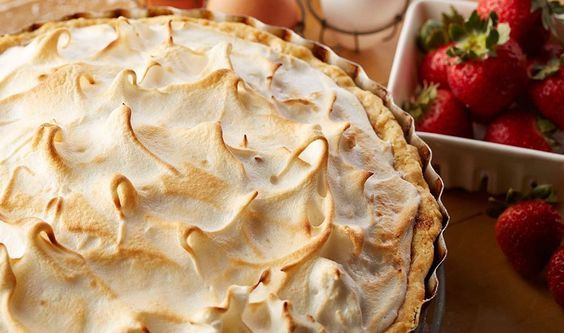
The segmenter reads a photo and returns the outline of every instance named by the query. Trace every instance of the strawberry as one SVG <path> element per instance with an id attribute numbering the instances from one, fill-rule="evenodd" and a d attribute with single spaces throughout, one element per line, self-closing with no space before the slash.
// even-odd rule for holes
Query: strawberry
<path id="1" fill-rule="evenodd" d="M 449 64 L 450 66 L 451 59 L 446 52 L 450 45 L 447 44 L 435 50 L 429 51 L 424 57 L 421 65 L 420 70 L 421 81 L 431 83 L 438 83 L 440 88 L 448 88 L 447 71 Z"/>
<path id="2" fill-rule="evenodd" d="M 472 126 L 468 114 L 464 108 L 451 92 L 445 89 L 440 89 L 436 83 L 423 88 L 418 95 L 404 108 L 414 117 L 416 124 L 416 129 L 425 132 L 429 132 L 462 137 L 471 137 L 472 133 Z"/>
<path id="3" fill-rule="evenodd" d="M 531 74 L 533 81 L 529 88 L 529 94 L 532 100 L 541 113 L 547 118 L 556 124 L 557 127 L 564 130 L 564 55 L 560 55 L 560 59 L 556 58 L 551 59 L 545 66 L 540 66 L 534 63 L 531 67 Z"/>
<path id="4" fill-rule="evenodd" d="M 552 256 L 549 262 L 547 271 L 547 275 L 548 285 L 551 292 L 553 296 L 557 303 L 564 307 L 564 246 L 561 246 Z"/>
<path id="5" fill-rule="evenodd" d="M 508 207 L 498 218 L 495 228 L 495 234 L 497 242 L 505 256 L 517 272 L 526 277 L 532 277 L 543 269 L 553 252 L 560 244 L 562 240 L 562 222 L 558 212 L 553 206 L 532 194 L 524 198 L 525 200 Z M 546 196 L 546 191 L 551 191 L 551 187 L 539 186 L 541 193 L 548 198 L 553 198 L 553 194 Z"/>
<path id="6" fill-rule="evenodd" d="M 550 31 L 544 28 L 540 21 L 532 27 L 530 31 L 519 40 L 519 43 L 523 51 L 529 56 L 536 56 L 542 54 L 543 50 L 543 45 L 549 40 L 550 36 Z"/>
<path id="7" fill-rule="evenodd" d="M 456 63 L 448 67 L 447 76 L 448 82 L 453 94 L 467 106 L 476 120 L 483 121 L 490 119 L 512 103 L 527 83 L 526 59 L 518 44 L 509 38 L 509 27 L 505 24 L 497 24 L 497 16 L 493 12 L 487 20 L 482 20 L 475 10 L 463 26 L 452 26 L 451 31 L 455 44 L 447 50 L 447 54 L 457 58 Z"/>
<path id="8" fill-rule="evenodd" d="M 485 138 L 486 141 L 508 145 L 544 151 L 552 151 L 553 140 L 549 136 L 555 129 L 554 125 L 545 119 L 538 117 L 531 113 L 518 109 L 515 110 L 510 110 L 502 114 L 496 118 L 487 126 Z"/>
<path id="9" fill-rule="evenodd" d="M 541 50 L 540 59 L 545 61 L 541 62 L 546 62 L 551 59 L 554 58 L 558 58 L 563 54 L 564 50 L 563 45 L 557 42 L 549 41 L 543 45 Z"/>
<path id="10" fill-rule="evenodd" d="M 510 37 L 520 43 L 520 45 L 528 50 L 534 51 L 544 43 L 548 39 L 549 35 L 548 31 L 542 26 L 541 16 L 542 10 L 537 6 L 533 9 L 531 0 L 479 0 L 477 8 L 477 12 L 483 19 L 487 19 L 492 11 L 496 13 L 499 18 L 499 22 L 507 23 L 511 30 Z"/>

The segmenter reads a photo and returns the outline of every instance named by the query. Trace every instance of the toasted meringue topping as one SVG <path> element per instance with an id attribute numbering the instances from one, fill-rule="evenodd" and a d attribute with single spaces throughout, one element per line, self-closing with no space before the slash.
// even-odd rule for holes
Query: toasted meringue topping
<path id="1" fill-rule="evenodd" d="M 359 99 L 315 66 L 278 50 L 213 28 L 198 20 L 163 19 L 127 20 L 122 18 L 89 26 L 50 29 L 24 46 L 13 46 L 0 54 L 0 332 L 284 332 L 298 329 L 304 332 L 345 332 L 383 331 L 393 323 L 405 297 L 410 262 L 413 224 L 420 202 L 417 190 L 394 167 L 391 145 L 377 136 Z"/>

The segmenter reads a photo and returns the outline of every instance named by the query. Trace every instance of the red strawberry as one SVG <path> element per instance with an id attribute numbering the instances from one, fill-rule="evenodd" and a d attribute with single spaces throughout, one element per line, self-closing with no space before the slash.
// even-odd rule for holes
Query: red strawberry
<path id="1" fill-rule="evenodd" d="M 547 275 L 548 285 L 551 292 L 553 296 L 557 303 L 564 307 L 564 246 L 561 246 L 552 256 L 549 262 L 548 266 Z"/>
<path id="2" fill-rule="evenodd" d="M 553 151 L 551 146 L 552 140 L 543 135 L 548 135 L 555 129 L 553 125 L 545 119 L 535 117 L 534 114 L 520 110 L 510 110 L 494 119 L 488 126 L 486 130 L 485 140 L 491 142 L 545 151 Z"/>
<path id="3" fill-rule="evenodd" d="M 562 239 L 561 228 L 562 222 L 557 210 L 549 204 L 539 199 L 533 199 L 520 202 L 508 208 L 499 216 L 495 229 L 496 239 L 502 251 L 516 271 L 526 277 L 531 277 L 540 272 L 548 261 L 552 253 L 560 244 Z"/>
<path id="4" fill-rule="evenodd" d="M 532 0 L 479 0 L 477 8 L 477 12 L 482 18 L 486 19 L 493 10 L 499 18 L 499 22 L 508 24 L 511 29 L 510 35 L 512 39 L 516 40 L 527 50 L 535 51 L 548 39 L 549 35 L 548 31 L 542 27 L 541 16 L 542 11 L 536 6 L 534 12 L 532 9 Z"/>
<path id="5" fill-rule="evenodd" d="M 563 45 L 557 42 L 549 41 L 543 45 L 541 49 L 540 58 L 541 60 L 545 60 L 541 62 L 546 62 L 553 58 L 558 58 L 563 54 L 564 50 Z"/>
<path id="6" fill-rule="evenodd" d="M 446 53 L 446 52 L 450 45 L 446 45 L 434 50 L 433 50 L 426 54 L 422 62 L 420 69 L 421 80 L 422 82 L 435 83 L 439 84 L 439 88 L 448 88 L 447 69 L 452 60 Z"/>
<path id="7" fill-rule="evenodd" d="M 416 129 L 420 131 L 429 132 L 462 137 L 471 137 L 472 133 L 471 123 L 467 112 L 450 91 L 443 89 L 437 89 L 437 83 L 423 88 L 419 95 L 406 106 L 406 110 L 413 116 L 416 122 Z"/>
<path id="8" fill-rule="evenodd" d="M 529 94 L 536 106 L 543 115 L 557 125 L 557 127 L 564 130 L 564 55 L 559 58 L 552 58 L 545 67 L 540 67 L 533 65 L 533 71 L 538 71 L 531 76 L 534 80 L 529 89 Z"/>
<path id="9" fill-rule="evenodd" d="M 526 59 L 518 44 L 508 38 L 509 30 L 506 24 L 497 24 L 497 17 L 493 13 L 487 21 L 482 21 L 474 11 L 464 26 L 453 30 L 457 41 L 447 52 L 450 55 L 458 58 L 458 63 L 448 67 L 447 76 L 449 85 L 454 95 L 466 105 L 476 119 L 482 121 L 490 119 L 512 103 L 527 83 Z"/>
<path id="10" fill-rule="evenodd" d="M 519 43 L 523 51 L 528 55 L 533 56 L 537 56 L 543 53 L 543 45 L 549 40 L 550 36 L 550 31 L 545 29 L 542 24 L 539 20 L 531 29 L 527 34 L 520 38 Z"/>

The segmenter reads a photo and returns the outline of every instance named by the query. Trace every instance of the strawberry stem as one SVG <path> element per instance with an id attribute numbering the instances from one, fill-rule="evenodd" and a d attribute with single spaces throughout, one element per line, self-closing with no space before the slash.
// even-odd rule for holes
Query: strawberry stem
<path id="1" fill-rule="evenodd" d="M 540 199 L 545 201 L 548 203 L 554 204 L 557 203 L 557 199 L 554 191 L 553 190 L 552 185 L 547 184 L 544 184 L 534 187 L 530 193 L 530 198 Z"/>
<path id="2" fill-rule="evenodd" d="M 529 75 L 532 79 L 537 80 L 544 80 L 545 78 L 555 74 L 559 72 L 561 66 L 564 66 L 564 53 L 559 58 L 555 57 L 551 58 L 546 64 L 542 64 L 534 63 L 530 68 Z"/>
<path id="3" fill-rule="evenodd" d="M 536 121 L 536 125 L 538 130 L 551 147 L 555 150 L 559 148 L 558 142 L 553 138 L 553 134 L 555 133 L 557 129 L 556 125 L 549 120 L 539 115 L 537 115 Z"/>
<path id="4" fill-rule="evenodd" d="M 483 19 L 478 15 L 477 11 L 473 11 L 467 21 L 462 24 L 451 24 L 449 31 L 449 35 L 456 43 L 446 51 L 450 57 L 455 57 L 462 61 L 477 59 L 485 59 L 491 56 L 495 56 L 497 46 L 506 43 L 509 39 L 510 29 L 507 23 L 498 24 L 498 17 L 496 13 L 492 11 L 487 19 Z"/>

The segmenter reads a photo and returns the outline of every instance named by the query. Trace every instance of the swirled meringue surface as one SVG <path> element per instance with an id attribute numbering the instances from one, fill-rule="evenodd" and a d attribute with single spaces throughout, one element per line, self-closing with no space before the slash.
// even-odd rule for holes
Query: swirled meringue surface
<path id="1" fill-rule="evenodd" d="M 0 332 L 287 332 L 347 332 L 384 331 L 393 323 L 404 301 L 410 268 L 413 225 L 420 202 L 419 192 L 396 171 L 390 143 L 378 138 L 359 99 L 316 67 L 277 49 L 215 29 L 202 21 L 161 18 L 143 20 L 119 19 L 83 27 L 63 27 L 46 31 L 24 46 L 12 46 L 0 54 L 0 297 Z"/>

